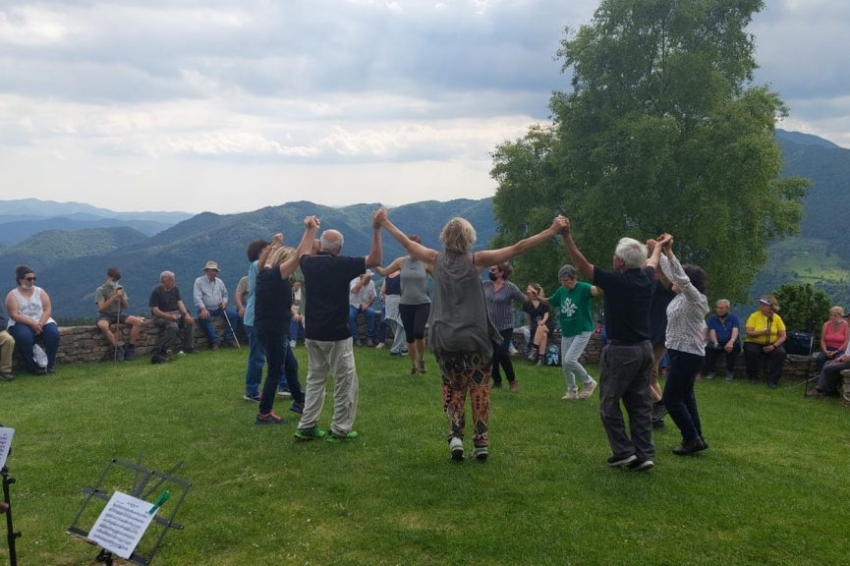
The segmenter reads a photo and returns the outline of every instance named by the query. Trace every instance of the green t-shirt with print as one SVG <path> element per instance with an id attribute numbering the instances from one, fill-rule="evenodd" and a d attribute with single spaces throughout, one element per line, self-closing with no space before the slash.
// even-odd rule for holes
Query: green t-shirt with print
<path id="1" fill-rule="evenodd" d="M 550 305 L 557 313 L 562 335 L 566 337 L 576 336 L 585 332 L 594 331 L 594 323 L 592 315 L 592 301 L 591 284 L 579 281 L 572 290 L 560 286 L 549 298 Z"/>

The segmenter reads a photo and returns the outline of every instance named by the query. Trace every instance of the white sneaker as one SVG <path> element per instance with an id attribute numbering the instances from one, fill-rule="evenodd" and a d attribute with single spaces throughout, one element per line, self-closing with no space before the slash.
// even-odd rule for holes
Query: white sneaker
<path id="1" fill-rule="evenodd" d="M 464 458 L 464 448 L 462 439 L 454 436 L 450 442 L 450 449 L 452 460 L 457 461 L 462 461 Z"/>
<path id="2" fill-rule="evenodd" d="M 579 394 L 579 399 L 586 399 L 590 397 L 593 393 L 597 386 L 597 381 L 593 381 L 589 384 L 585 384 Z"/>
<path id="3" fill-rule="evenodd" d="M 577 391 L 567 391 L 562 398 L 562 400 L 573 400 L 578 398 L 578 394 Z"/>
<path id="4" fill-rule="evenodd" d="M 375 346 L 376 349 L 381 349 L 385 348 L 385 345 L 382 341 Z"/>
<path id="5" fill-rule="evenodd" d="M 297 346 L 297 341 L 295 340 L 290 340 L 290 348 L 294 348 L 293 349 Z"/>

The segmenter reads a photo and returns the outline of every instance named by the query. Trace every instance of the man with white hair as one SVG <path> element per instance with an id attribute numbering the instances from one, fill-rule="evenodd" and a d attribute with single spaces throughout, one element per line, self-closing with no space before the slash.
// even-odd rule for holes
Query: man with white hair
<path id="1" fill-rule="evenodd" d="M 375 311 L 372 307 L 377 297 L 376 288 L 374 283 L 372 270 L 368 269 L 364 274 L 351 280 L 349 284 L 349 326 L 352 337 L 356 345 L 358 339 L 357 316 L 362 313 L 366 318 L 367 324 L 367 334 L 365 339 L 358 344 L 362 346 L 373 346 L 375 341 Z"/>
<path id="2" fill-rule="evenodd" d="M 149 305 L 156 325 L 161 328 L 160 338 L 157 344 L 152 361 L 158 363 L 170 360 L 169 350 L 178 333 L 181 333 L 182 353 L 194 353 L 194 332 L 195 320 L 190 314 L 182 300 L 179 289 L 176 285 L 175 273 L 168 271 L 163 271 L 160 276 L 161 284 L 154 288 L 150 296 Z"/>
<path id="3" fill-rule="evenodd" d="M 565 244 L 575 266 L 598 287 L 603 290 L 607 344 L 603 349 L 600 362 L 600 413 L 613 455 L 606 461 L 611 467 L 627 466 L 635 470 L 648 470 L 654 466 L 655 449 L 652 437 L 652 400 L 650 394 L 650 377 L 654 351 L 650 341 L 650 327 L 649 314 L 652 295 L 653 277 L 664 241 L 652 242 L 651 256 L 647 259 L 647 246 L 631 238 L 622 238 L 617 245 L 613 259 L 613 271 L 609 272 L 593 265 L 580 252 L 572 238 L 569 221 L 562 232 Z M 631 437 L 627 433 L 620 405 L 621 400 L 628 413 Z"/>
<path id="4" fill-rule="evenodd" d="M 326 230 L 321 234 L 319 251 L 315 255 L 303 254 L 300 258 L 300 266 L 304 276 L 305 287 L 310 290 L 306 298 L 306 311 L 310 316 L 305 328 L 305 343 L 308 355 L 308 372 L 306 380 L 304 409 L 295 436 L 298 440 L 311 440 L 324 437 L 326 433 L 317 426 L 323 406 L 326 382 L 329 374 L 334 376 L 334 411 L 327 440 L 335 442 L 353 439 L 358 435 L 353 429 L 358 399 L 358 385 L 349 320 L 349 281 L 365 273 L 367 269 L 381 264 L 382 256 L 380 229 L 382 220 L 387 215 L 383 208 L 373 214 L 373 233 L 370 253 L 364 257 L 347 257 L 341 255 L 344 239 L 338 230 Z"/>

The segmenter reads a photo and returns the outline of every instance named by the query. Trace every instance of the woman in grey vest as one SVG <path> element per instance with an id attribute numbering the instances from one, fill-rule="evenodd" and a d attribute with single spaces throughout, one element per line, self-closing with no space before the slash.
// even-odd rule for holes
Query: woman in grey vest
<path id="1" fill-rule="evenodd" d="M 428 294 L 428 276 L 432 271 L 424 262 L 410 255 L 398 258 L 388 265 L 386 269 L 374 268 L 378 273 L 385 276 L 400 271 L 401 295 L 399 306 L 399 312 L 404 330 L 411 362 L 411 375 L 420 375 L 426 373 L 424 356 L 425 350 L 425 328 L 430 314 L 431 300 Z M 421 239 L 416 235 L 410 235 L 406 237 L 416 243 L 421 245 Z"/>
<path id="2" fill-rule="evenodd" d="M 380 223 L 408 252 L 410 256 L 424 263 L 434 280 L 434 296 L 428 323 L 428 344 L 434 354 L 441 373 L 443 405 L 449 421 L 448 441 L 452 460 L 459 461 L 464 459 L 465 400 L 468 393 L 471 398 L 473 425 L 473 456 L 480 461 L 486 460 L 488 453 L 489 383 L 493 354 L 493 340 L 502 340 L 498 332 L 488 321 L 486 304 L 480 274 L 483 269 L 506 261 L 517 255 L 529 250 L 561 232 L 567 225 L 564 216 L 557 216 L 550 227 L 533 236 L 501 249 L 470 252 L 476 240 L 476 232 L 469 222 L 456 216 L 445 225 L 440 235 L 443 251 L 430 249 L 410 239 L 385 217 Z"/>

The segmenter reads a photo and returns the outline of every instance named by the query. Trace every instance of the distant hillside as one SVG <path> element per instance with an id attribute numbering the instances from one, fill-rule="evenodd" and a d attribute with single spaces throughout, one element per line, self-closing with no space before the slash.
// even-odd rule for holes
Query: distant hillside
<path id="1" fill-rule="evenodd" d="M 68 317 L 95 316 L 93 291 L 105 278 L 106 269 L 113 265 L 121 268 L 125 287 L 131 299 L 131 312 L 145 314 L 149 291 L 158 283 L 160 271 L 174 271 L 185 302 L 190 303 L 193 280 L 202 274 L 203 264 L 210 259 L 217 261 L 222 269 L 220 275 L 232 293 L 241 277 L 246 274 L 248 265 L 245 250 L 250 241 L 258 237 L 270 238 L 275 232 L 282 232 L 288 245 L 296 245 L 303 232 L 302 218 L 312 213 L 322 218 L 322 229 L 335 228 L 345 236 L 344 251 L 347 255 L 367 255 L 371 241 L 371 213 L 379 204 L 362 204 L 341 208 L 332 208 L 301 201 L 250 212 L 231 215 L 203 213 L 182 222 L 150 238 L 144 238 L 101 254 L 88 254 L 46 265 L 38 271 L 39 283 L 50 293 L 57 316 Z M 431 201 L 396 207 L 389 212 L 398 226 L 407 232 L 420 234 L 426 246 L 439 247 L 438 235 L 446 221 L 457 215 L 462 215 L 474 223 L 478 232 L 478 248 L 486 246 L 495 234 L 495 222 L 492 215 L 492 199 L 476 200 L 462 199 L 443 203 Z M 384 264 L 404 253 L 398 244 L 384 234 Z"/>
<path id="2" fill-rule="evenodd" d="M 62 203 L 32 199 L 20 199 L 0 201 L 0 243 L 7 246 L 17 244 L 32 235 L 47 230 L 64 230 L 69 231 L 123 226 L 132 228 L 148 236 L 153 235 L 172 226 L 176 223 L 191 217 L 190 213 L 176 212 L 117 212 L 80 203 Z"/>

